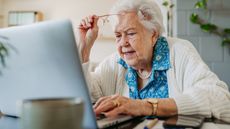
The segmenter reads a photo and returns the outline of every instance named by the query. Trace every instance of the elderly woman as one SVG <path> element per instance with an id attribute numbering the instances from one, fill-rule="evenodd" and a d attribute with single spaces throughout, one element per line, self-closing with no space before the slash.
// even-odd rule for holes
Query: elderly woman
<path id="1" fill-rule="evenodd" d="M 91 49 L 98 35 L 98 28 L 97 24 L 99 17 L 95 15 L 89 16 L 82 20 L 79 27 L 78 40 L 80 53 L 82 58 L 85 74 L 88 80 L 90 93 L 93 101 L 97 101 L 94 107 L 95 114 L 99 114 L 103 112 L 106 116 L 111 117 L 116 116 L 120 114 L 124 114 L 136 116 L 149 116 L 154 115 L 159 116 L 186 115 L 202 115 L 206 117 L 213 117 L 230 122 L 230 96 L 227 85 L 218 78 L 208 67 L 202 60 L 196 50 L 190 42 L 185 40 L 174 38 L 167 38 L 162 36 L 163 28 L 163 21 L 161 12 L 157 4 L 152 0 L 119 0 L 113 7 L 110 13 L 110 20 L 116 39 L 117 50 L 118 52 L 105 59 L 94 71 L 89 71 L 90 65 L 89 57 Z"/>

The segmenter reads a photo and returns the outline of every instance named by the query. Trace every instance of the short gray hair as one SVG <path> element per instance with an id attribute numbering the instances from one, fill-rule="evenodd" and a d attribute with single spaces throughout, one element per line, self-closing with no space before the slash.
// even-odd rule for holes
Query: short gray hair
<path id="1" fill-rule="evenodd" d="M 156 0 L 118 0 L 115 4 L 110 11 L 111 14 L 116 14 L 123 11 L 128 11 L 132 10 L 136 11 L 141 23 L 142 23 L 144 27 L 152 32 L 158 32 L 159 36 L 160 34 L 161 36 L 164 31 L 163 21 L 163 17 L 160 9 L 158 5 L 155 1 Z M 111 18 L 116 18 L 113 16 L 111 16 L 110 20 L 111 24 L 114 28 L 115 24 L 116 23 L 112 20 L 116 20 Z"/>

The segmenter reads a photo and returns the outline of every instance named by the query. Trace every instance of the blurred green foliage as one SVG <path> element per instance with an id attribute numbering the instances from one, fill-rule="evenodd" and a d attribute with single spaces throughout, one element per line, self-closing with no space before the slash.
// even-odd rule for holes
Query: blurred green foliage
<path id="1" fill-rule="evenodd" d="M 6 60 L 10 54 L 10 50 L 15 50 L 13 51 L 17 52 L 16 48 L 15 48 L 9 43 L 9 39 L 7 37 L 3 36 L 0 35 L 0 76 L 2 73 L 2 68 L 6 67 Z"/>
<path id="2" fill-rule="evenodd" d="M 4 67 L 6 66 L 5 59 L 6 61 L 6 58 L 9 54 L 8 49 L 6 45 L 7 38 L 2 36 L 0 36 L 0 65 Z"/>
<path id="3" fill-rule="evenodd" d="M 222 45 L 224 45 L 229 44 L 230 46 L 230 28 L 221 28 L 214 24 L 206 21 L 201 18 L 198 14 L 194 13 L 192 13 L 190 17 L 190 21 L 195 24 L 198 24 L 200 26 L 201 30 L 205 32 L 212 33 L 221 37 L 222 39 Z M 196 2 L 194 7 L 197 9 L 202 9 L 206 11 L 208 11 L 207 4 L 208 0 L 200 0 Z"/>

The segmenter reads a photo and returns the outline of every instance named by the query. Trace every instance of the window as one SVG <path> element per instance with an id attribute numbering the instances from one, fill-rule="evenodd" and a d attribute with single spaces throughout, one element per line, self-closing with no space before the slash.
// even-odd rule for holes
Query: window
<path id="1" fill-rule="evenodd" d="M 40 12 L 34 11 L 11 11 L 9 12 L 8 21 L 8 26 L 13 26 L 24 25 L 29 24 L 43 20 L 42 19 L 42 14 Z"/>

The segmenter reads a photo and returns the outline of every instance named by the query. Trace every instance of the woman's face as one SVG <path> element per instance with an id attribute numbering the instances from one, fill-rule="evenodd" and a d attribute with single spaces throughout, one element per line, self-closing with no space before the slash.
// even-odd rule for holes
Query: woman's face
<path id="1" fill-rule="evenodd" d="M 124 15 L 118 15 L 118 21 L 115 27 L 115 28 L 114 32 L 116 37 L 117 49 L 121 57 L 127 64 L 135 69 L 141 69 L 141 68 L 146 66 L 147 65 L 151 65 L 152 61 L 153 46 L 155 45 L 156 39 L 156 34 L 153 33 L 146 29 L 139 21 L 138 16 L 134 13 L 127 13 Z"/>

